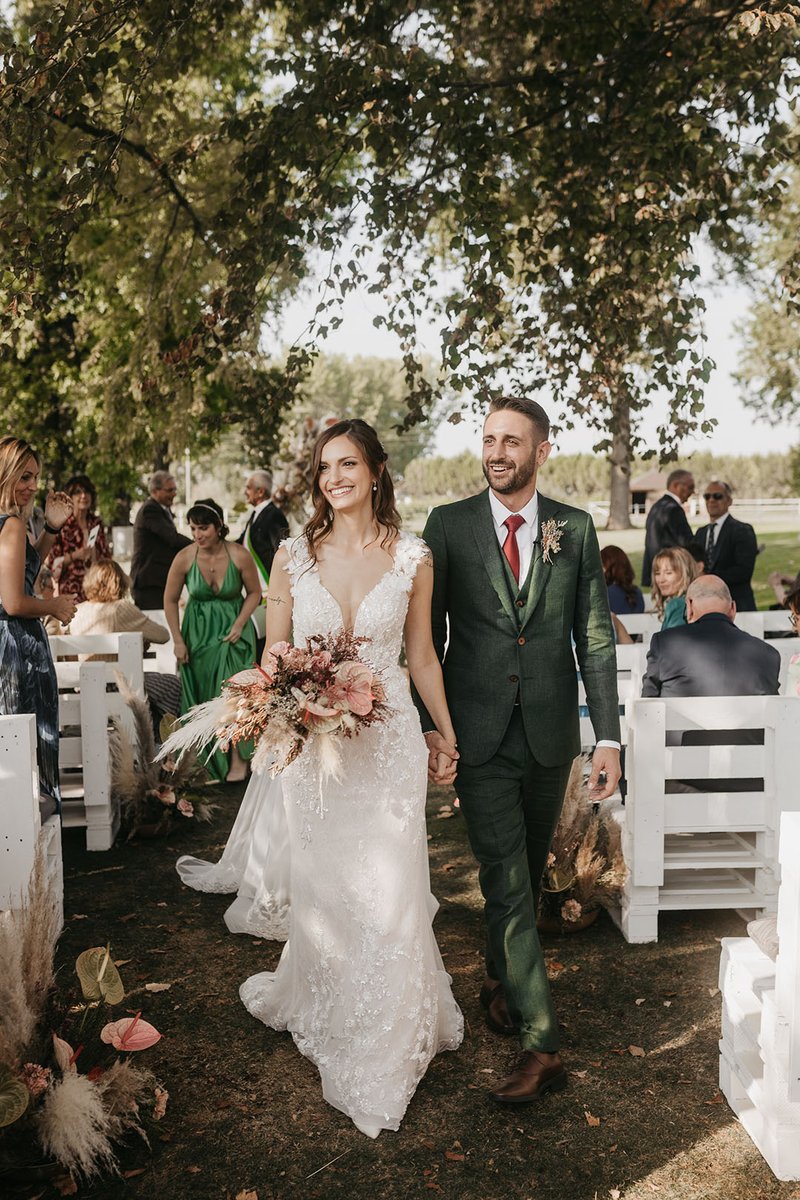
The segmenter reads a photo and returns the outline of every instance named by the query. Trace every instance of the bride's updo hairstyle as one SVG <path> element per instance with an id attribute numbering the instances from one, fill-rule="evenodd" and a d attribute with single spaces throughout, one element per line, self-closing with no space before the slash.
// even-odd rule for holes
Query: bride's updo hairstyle
<path id="1" fill-rule="evenodd" d="M 362 419 L 346 419 L 329 426 L 317 439 L 312 452 L 312 499 L 314 511 L 304 529 L 312 562 L 316 560 L 316 549 L 329 533 L 333 524 L 333 511 L 322 491 L 319 483 L 320 465 L 325 447 L 337 437 L 345 436 L 358 447 L 369 470 L 376 477 L 376 486 L 372 494 L 373 515 L 377 524 L 385 530 L 381 545 L 391 543 L 399 531 L 400 517 L 396 507 L 393 482 L 386 466 L 388 457 L 374 429 Z"/>

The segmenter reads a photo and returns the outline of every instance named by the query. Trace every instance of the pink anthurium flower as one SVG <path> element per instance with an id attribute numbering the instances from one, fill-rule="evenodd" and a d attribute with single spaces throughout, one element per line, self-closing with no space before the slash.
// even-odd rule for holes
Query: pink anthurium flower
<path id="1" fill-rule="evenodd" d="M 146 1049 L 155 1044 L 162 1036 L 151 1024 L 140 1019 L 140 1012 L 133 1017 L 125 1018 L 106 1024 L 101 1031 L 100 1035 L 102 1042 L 113 1045 L 115 1049 L 123 1051 L 137 1051 Z"/>
<path id="2" fill-rule="evenodd" d="M 336 682 L 327 692 L 338 699 L 357 715 L 366 716 L 372 710 L 374 698 L 373 687 L 373 674 L 369 667 L 360 662 L 350 661 L 341 664 L 337 669 L 335 675 Z"/>

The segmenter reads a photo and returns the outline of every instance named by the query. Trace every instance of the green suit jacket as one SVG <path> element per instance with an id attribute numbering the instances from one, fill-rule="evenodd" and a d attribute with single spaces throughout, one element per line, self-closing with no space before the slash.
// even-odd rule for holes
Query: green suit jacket
<path id="1" fill-rule="evenodd" d="M 477 767 L 497 753 L 519 697 L 526 736 L 533 755 L 544 766 L 562 765 L 580 752 L 577 680 L 572 639 L 585 686 L 589 711 L 597 741 L 620 739 L 615 644 L 598 544 L 592 520 L 586 512 L 539 495 L 539 529 L 529 576 L 517 593 L 498 541 L 487 492 L 431 511 L 423 536 L 433 554 L 435 579 L 432 606 L 433 637 L 443 668 L 447 698 L 463 763 Z M 550 520 L 562 522 L 560 548 L 545 563 L 542 553 L 542 526 Z M 425 731 L 434 727 L 419 698 L 415 696 Z"/>

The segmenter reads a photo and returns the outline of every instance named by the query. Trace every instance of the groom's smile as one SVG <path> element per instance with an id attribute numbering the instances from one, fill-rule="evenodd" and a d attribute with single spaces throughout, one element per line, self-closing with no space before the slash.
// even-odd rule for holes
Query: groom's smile
<path id="1" fill-rule="evenodd" d="M 550 443 L 545 440 L 537 442 L 535 427 L 526 415 L 509 410 L 501 410 L 489 414 L 484 425 L 482 469 L 488 484 L 496 494 L 506 497 L 520 497 L 522 508 L 535 490 L 538 467 L 549 457 Z"/>

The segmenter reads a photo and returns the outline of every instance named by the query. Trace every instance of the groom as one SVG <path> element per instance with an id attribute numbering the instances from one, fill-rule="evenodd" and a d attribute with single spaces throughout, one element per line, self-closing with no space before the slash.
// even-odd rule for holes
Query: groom
<path id="1" fill-rule="evenodd" d="M 499 1103 L 526 1103 L 565 1086 L 566 1076 L 559 1053 L 559 1031 L 536 927 L 537 895 L 573 759 L 581 751 L 573 639 L 597 742 L 589 784 L 593 801 L 612 795 L 619 779 L 619 727 L 615 646 L 596 534 L 589 514 L 538 494 L 536 474 L 550 454 L 548 416 L 537 402 L 511 396 L 493 401 L 483 429 L 483 470 L 490 490 L 431 512 L 423 535 L 433 554 L 435 573 L 431 623 L 459 748 L 455 785 L 479 870 L 488 931 L 487 976 L 480 998 L 494 1032 L 519 1035 L 522 1053 L 513 1071 L 490 1093 Z M 433 770 L 441 780 L 447 748 L 417 697 Z"/>

